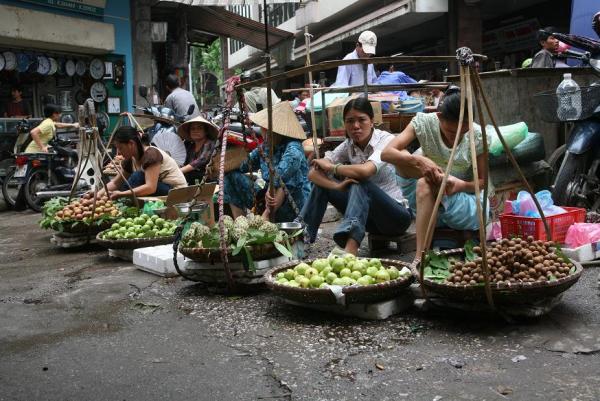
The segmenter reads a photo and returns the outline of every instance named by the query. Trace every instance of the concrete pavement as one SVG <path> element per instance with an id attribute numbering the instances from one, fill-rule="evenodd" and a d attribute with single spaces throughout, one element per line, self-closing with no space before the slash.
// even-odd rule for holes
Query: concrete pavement
<path id="1" fill-rule="evenodd" d="M 579 283 L 566 293 L 562 303 L 546 316 L 510 324 L 490 316 L 434 310 L 428 312 L 415 310 L 380 322 L 343 318 L 290 306 L 265 292 L 245 297 L 214 295 L 201 286 L 177 278 L 163 279 L 134 269 L 129 263 L 108 258 L 106 251 L 95 247 L 67 251 L 51 246 L 48 233 L 37 228 L 38 215 L 28 212 L 0 212 L 0 400 L 431 400 L 600 400 L 600 312 L 597 268 L 586 269 Z M 329 225 L 319 245 L 311 252 L 321 254 L 331 247 Z"/>

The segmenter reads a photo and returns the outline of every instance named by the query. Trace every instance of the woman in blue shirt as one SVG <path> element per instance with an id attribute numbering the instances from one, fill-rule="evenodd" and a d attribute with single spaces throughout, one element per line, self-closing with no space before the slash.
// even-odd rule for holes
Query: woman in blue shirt
<path id="1" fill-rule="evenodd" d="M 275 192 L 272 198 L 266 185 L 264 193 L 266 207 L 263 217 L 267 219 L 273 218 L 275 222 L 293 221 L 297 217 L 294 209 L 287 198 L 281 186 L 281 178 L 299 210 L 302 208 L 310 192 L 310 185 L 307 178 L 308 172 L 308 165 L 302 145 L 302 140 L 306 139 L 306 135 L 296 117 L 289 102 L 281 102 L 273 106 L 272 116 L 274 149 L 272 164 L 275 171 L 274 184 Z M 258 147 L 250 153 L 247 161 L 243 162 L 239 169 L 225 174 L 224 202 L 229 204 L 235 217 L 243 214 L 245 209 L 250 209 L 254 203 L 253 194 L 262 192 L 256 185 L 253 192 L 251 185 L 254 185 L 249 177 L 244 174 L 251 171 L 260 170 L 264 181 L 268 183 L 271 177 L 268 164 L 260 155 Z M 250 119 L 263 128 L 263 136 L 266 136 L 267 122 L 267 108 L 257 113 L 250 115 Z M 268 155 L 269 146 L 266 142 L 260 145 L 265 155 Z"/>

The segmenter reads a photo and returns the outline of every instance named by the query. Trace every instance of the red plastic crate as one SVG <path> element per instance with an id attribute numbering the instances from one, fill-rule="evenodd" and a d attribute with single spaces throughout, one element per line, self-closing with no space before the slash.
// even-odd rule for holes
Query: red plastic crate
<path id="1" fill-rule="evenodd" d="M 537 240 L 546 240 L 546 232 L 541 218 L 536 218 L 520 216 L 512 214 L 501 214 L 500 219 L 502 235 L 505 239 L 514 236 L 524 238 L 531 235 Z M 552 241 L 563 243 L 569 227 L 573 224 L 585 221 L 586 214 L 586 210 L 582 208 L 568 207 L 562 207 L 568 212 L 560 214 L 546 217 L 552 237 Z"/>

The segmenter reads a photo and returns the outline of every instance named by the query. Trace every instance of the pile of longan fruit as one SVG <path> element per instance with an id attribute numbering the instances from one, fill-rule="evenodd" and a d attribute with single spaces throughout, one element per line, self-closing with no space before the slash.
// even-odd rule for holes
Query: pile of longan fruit
<path id="1" fill-rule="evenodd" d="M 570 274 L 573 264 L 554 253 L 554 243 L 550 241 L 535 240 L 531 235 L 525 240 L 520 238 L 504 239 L 487 245 L 487 259 L 490 270 L 490 282 L 498 284 L 508 284 L 524 282 L 545 282 L 566 277 Z M 454 261 L 450 268 L 450 276 L 446 279 L 448 283 L 452 283 L 456 285 L 474 285 L 485 282 L 482 264 L 482 251 L 480 247 L 476 246 L 472 248 L 477 257 L 472 261 Z"/>

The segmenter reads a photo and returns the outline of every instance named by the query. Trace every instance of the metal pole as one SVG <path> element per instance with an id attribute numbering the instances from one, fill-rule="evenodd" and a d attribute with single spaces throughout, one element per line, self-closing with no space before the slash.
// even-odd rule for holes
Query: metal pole
<path id="1" fill-rule="evenodd" d="M 269 160 L 273 160 L 274 147 L 273 143 L 272 120 L 272 98 L 271 93 L 272 89 L 271 84 L 271 80 L 267 80 L 267 103 L 268 125 L 267 136 L 269 144 Z M 268 29 L 268 16 L 266 0 L 263 0 L 263 9 L 265 33 L 265 54 L 266 72 L 267 78 L 271 78 L 270 57 L 270 53 Z M 272 197 L 274 197 L 274 173 L 272 163 L 269 163 L 269 192 Z M 275 217 L 270 215 L 271 219 Z"/>
<path id="2" fill-rule="evenodd" d="M 320 157 L 317 136 L 317 131 L 315 115 L 314 104 L 314 97 L 313 78 L 312 71 L 308 71 L 309 83 L 309 90 L 311 101 L 311 129 L 312 133 L 313 145 L 314 158 L 319 159 Z M 310 66 L 311 62 L 310 55 L 310 48 L 311 44 L 310 37 L 311 36 L 308 31 L 308 26 L 305 26 L 305 40 L 307 52 L 306 59 L 306 66 Z"/>
<path id="3" fill-rule="evenodd" d="M 363 69 L 363 73 L 364 77 L 363 83 L 364 89 L 364 95 L 368 100 L 368 64 L 364 64 L 362 65 Z"/>

